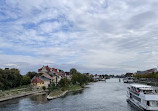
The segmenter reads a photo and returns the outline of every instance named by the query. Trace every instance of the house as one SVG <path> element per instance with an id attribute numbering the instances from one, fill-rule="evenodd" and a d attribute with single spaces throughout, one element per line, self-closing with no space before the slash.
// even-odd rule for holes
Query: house
<path id="1" fill-rule="evenodd" d="M 129 72 L 124 75 L 126 77 L 131 77 L 135 74 Z"/>
<path id="2" fill-rule="evenodd" d="M 47 73 L 42 73 L 39 77 L 40 79 L 44 81 L 44 85 L 47 89 L 49 86 L 53 81 L 53 77 L 52 77 Z"/>
<path id="3" fill-rule="evenodd" d="M 95 74 L 93 77 L 94 81 L 99 81 L 99 75 Z"/>
<path id="4" fill-rule="evenodd" d="M 34 77 L 31 82 L 31 85 L 35 88 L 40 88 L 44 86 L 44 81 L 38 77 Z"/>
<path id="5" fill-rule="evenodd" d="M 53 77 L 53 82 L 57 85 L 60 80 L 65 77 L 65 75 L 64 71 L 63 71 L 59 69 L 52 68 L 51 74 Z"/>
<path id="6" fill-rule="evenodd" d="M 50 70 L 49 66 L 43 66 L 42 68 L 38 69 L 38 74 L 34 77 L 32 78 L 31 83 L 33 87 L 41 87 L 41 85 L 35 84 L 34 85 L 34 80 L 35 82 L 38 77 L 38 81 L 42 81 L 41 80 L 43 81 L 42 86 L 45 86 L 47 89 L 52 82 L 53 82 L 53 78 L 50 74 Z"/>
<path id="7" fill-rule="evenodd" d="M 59 81 L 63 78 L 67 77 L 70 78 L 70 74 L 66 73 L 62 70 L 61 69 L 51 68 L 47 65 L 48 66 L 43 66 L 42 68 L 38 69 L 38 74 L 34 77 L 33 77 L 31 81 L 32 84 L 32 85 L 36 85 L 38 88 L 38 86 L 39 85 L 35 84 L 32 83 L 36 77 L 37 77 L 44 82 L 43 85 L 44 83 L 43 87 L 44 85 L 47 89 L 49 87 L 52 82 L 53 82 L 57 85 Z"/>
<path id="8" fill-rule="evenodd" d="M 70 72 L 65 72 L 65 75 L 67 79 L 71 80 L 71 77 Z"/>
<path id="9" fill-rule="evenodd" d="M 153 68 L 153 69 L 146 70 L 148 74 L 149 73 L 150 74 L 154 72 L 157 72 L 157 68 Z"/>
<path id="10" fill-rule="evenodd" d="M 153 69 L 149 69 L 144 71 L 137 71 L 136 74 L 140 74 L 141 75 L 146 74 L 150 74 L 154 72 L 157 72 L 157 68 L 151 68 Z"/>
<path id="11" fill-rule="evenodd" d="M 38 69 L 38 73 L 50 73 L 51 69 L 48 65 L 46 66 L 41 67 L 43 68 Z"/>
<path id="12" fill-rule="evenodd" d="M 42 79 L 42 86 L 45 86 L 47 89 L 49 86 L 53 81 L 53 76 L 52 78 L 49 74 L 45 73 L 38 73 L 37 75 L 33 77 L 31 81 L 31 85 L 36 88 L 37 87 L 41 87 L 41 85 L 35 84 L 33 83 L 36 81 L 40 81 L 40 83 Z"/>

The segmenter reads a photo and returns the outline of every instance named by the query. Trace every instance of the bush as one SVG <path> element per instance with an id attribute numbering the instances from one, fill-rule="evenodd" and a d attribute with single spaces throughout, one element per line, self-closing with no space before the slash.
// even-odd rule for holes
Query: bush
<path id="1" fill-rule="evenodd" d="M 57 86 L 56 88 L 55 83 L 52 83 L 49 88 L 50 91 L 54 91 L 52 90 L 57 89 Z"/>
<path id="2" fill-rule="evenodd" d="M 84 86 L 83 85 L 88 83 L 90 81 L 90 77 L 86 75 L 80 74 L 82 73 L 77 72 L 77 73 L 72 75 L 72 79 L 71 80 L 72 84 L 77 84 L 77 82 L 80 86 Z"/>
<path id="3" fill-rule="evenodd" d="M 46 87 L 44 86 L 41 88 L 44 90 L 46 90 Z"/>
<path id="4" fill-rule="evenodd" d="M 70 80 L 66 79 L 68 78 L 64 78 L 60 80 L 58 84 L 59 87 L 68 87 L 70 84 Z"/>
<path id="5" fill-rule="evenodd" d="M 61 89 L 62 91 L 66 91 L 66 87 L 62 87 Z"/>

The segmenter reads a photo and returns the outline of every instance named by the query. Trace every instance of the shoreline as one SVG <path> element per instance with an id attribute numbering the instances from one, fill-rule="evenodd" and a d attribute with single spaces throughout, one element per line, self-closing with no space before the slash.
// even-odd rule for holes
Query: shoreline
<path id="1" fill-rule="evenodd" d="M 79 88 L 81 89 L 74 90 L 70 90 L 62 91 L 64 92 L 59 95 L 53 96 L 48 95 L 47 98 L 49 100 L 50 100 L 54 99 L 59 98 L 66 95 L 67 93 L 80 91 L 84 89 L 85 88 Z"/>
<path id="2" fill-rule="evenodd" d="M 35 94 L 39 94 L 43 92 L 46 92 L 42 90 L 43 91 L 30 92 L 28 92 L 23 94 L 11 96 L 5 97 L 0 99 L 0 102 L 2 102 L 10 100 L 19 98 L 31 95 Z"/>
<path id="3" fill-rule="evenodd" d="M 6 101 L 15 99 L 24 97 L 32 95 L 38 95 L 42 93 L 43 94 L 47 93 L 45 92 L 47 91 L 41 90 L 39 91 L 25 92 L 22 93 L 17 95 L 7 96 L 3 98 L 0 98 L 0 103 Z M 74 90 L 68 90 L 64 91 L 60 94 L 55 96 L 52 96 L 48 95 L 47 98 L 49 100 L 55 99 L 66 95 L 67 93 L 80 91 L 84 89 L 85 88 L 87 87 L 82 88 L 81 86 L 81 88 Z"/>
<path id="4" fill-rule="evenodd" d="M 68 92 L 69 91 L 64 91 L 63 93 L 59 95 L 53 96 L 48 95 L 47 98 L 49 100 L 55 99 L 66 95 Z"/>

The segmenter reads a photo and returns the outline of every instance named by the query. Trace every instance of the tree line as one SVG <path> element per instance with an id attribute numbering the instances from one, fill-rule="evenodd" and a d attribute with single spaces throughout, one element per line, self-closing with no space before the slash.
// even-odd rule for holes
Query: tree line
<path id="1" fill-rule="evenodd" d="M 0 90 L 5 90 L 18 87 L 25 85 L 27 85 L 31 83 L 31 79 L 38 73 L 36 72 L 28 72 L 27 74 L 23 75 L 21 75 L 19 69 L 14 68 L 8 69 L 10 68 L 1 69 L 0 67 Z M 70 80 L 66 78 L 61 79 L 58 84 L 58 86 L 54 86 L 56 85 L 53 83 L 52 84 L 50 88 L 50 89 L 54 89 L 56 87 L 66 87 L 72 84 L 76 84 L 81 86 L 82 88 L 83 86 L 83 85 L 88 83 L 89 82 L 93 81 L 93 78 L 91 76 L 84 74 L 82 74 L 79 72 L 74 68 L 70 69 L 70 75 L 72 75 L 71 80 Z"/>
<path id="2" fill-rule="evenodd" d="M 26 85 L 30 84 L 31 80 L 37 73 L 35 72 L 29 72 L 25 75 L 21 75 L 19 69 L 14 68 L 8 69 L 10 68 L 6 68 L 4 69 L 0 69 L 0 90 L 5 90 L 17 87 L 24 85 Z"/>
<path id="3" fill-rule="evenodd" d="M 158 72 L 154 72 L 152 73 L 148 74 L 150 73 L 146 74 L 135 74 L 134 77 L 137 78 L 153 78 L 158 79 Z"/>

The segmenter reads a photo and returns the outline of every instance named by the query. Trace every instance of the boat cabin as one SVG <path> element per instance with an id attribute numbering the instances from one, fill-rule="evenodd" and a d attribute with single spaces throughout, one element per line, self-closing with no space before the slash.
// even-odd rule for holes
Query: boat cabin
<path id="1" fill-rule="evenodd" d="M 148 85 L 138 84 L 132 84 L 132 86 L 131 84 L 129 88 L 128 86 L 127 96 L 130 101 L 140 108 L 142 108 L 146 110 L 152 110 L 156 111 L 154 110 L 158 111 L 158 87 L 153 87 Z"/>

